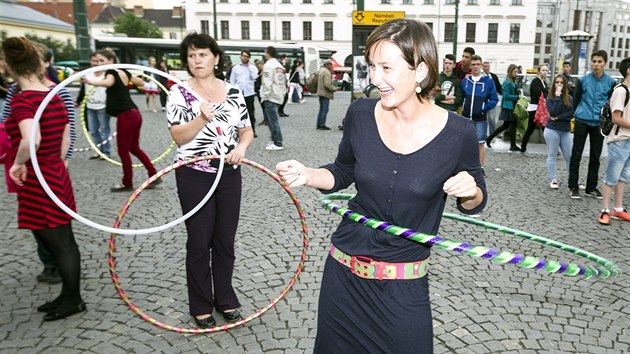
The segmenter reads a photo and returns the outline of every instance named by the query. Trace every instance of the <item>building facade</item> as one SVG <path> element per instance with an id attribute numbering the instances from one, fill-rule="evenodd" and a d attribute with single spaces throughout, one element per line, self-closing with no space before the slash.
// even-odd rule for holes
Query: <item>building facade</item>
<path id="1" fill-rule="evenodd" d="M 357 8 L 353 1 L 333 0 L 213 0 L 187 0 L 185 4 L 187 29 L 214 35 L 214 22 L 213 5 L 216 5 L 216 38 L 221 39 L 243 39 L 267 42 L 271 45 L 280 42 L 304 42 L 337 52 L 332 56 L 340 63 L 344 63 L 352 51 L 352 11 Z M 464 47 L 472 46 L 482 58 L 492 64 L 492 71 L 502 74 L 511 63 L 531 68 L 534 57 L 534 45 L 536 29 L 537 0 L 460 0 L 457 35 L 458 43 L 456 57 L 460 57 Z M 438 46 L 440 57 L 452 52 L 455 27 L 455 0 L 380 0 L 365 2 L 365 11 L 404 11 L 407 17 L 426 22 L 433 30 Z"/>

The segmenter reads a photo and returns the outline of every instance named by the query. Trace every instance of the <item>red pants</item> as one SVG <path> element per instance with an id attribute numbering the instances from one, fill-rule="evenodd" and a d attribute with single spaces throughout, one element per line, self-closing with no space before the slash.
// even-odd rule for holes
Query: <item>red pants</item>
<path id="1" fill-rule="evenodd" d="M 157 172 L 150 159 L 140 147 L 139 141 L 142 123 L 142 117 L 139 111 L 134 109 L 120 113 L 117 117 L 117 147 L 119 156 L 123 166 L 123 175 L 122 184 L 125 186 L 133 186 L 133 174 L 132 161 L 130 153 L 137 157 L 145 167 L 147 169 L 149 178 Z"/>

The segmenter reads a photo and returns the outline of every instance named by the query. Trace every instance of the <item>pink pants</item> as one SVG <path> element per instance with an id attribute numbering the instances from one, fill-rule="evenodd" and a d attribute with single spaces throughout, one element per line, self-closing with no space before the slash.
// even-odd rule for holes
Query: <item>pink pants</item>
<path id="1" fill-rule="evenodd" d="M 118 153 L 123 166 L 123 175 L 122 184 L 125 186 L 133 186 L 133 174 L 132 161 L 130 153 L 137 157 L 145 167 L 147 169 L 149 178 L 157 172 L 150 159 L 140 147 L 139 141 L 142 123 L 142 117 L 139 111 L 135 109 L 123 112 L 117 115 L 117 143 Z"/>

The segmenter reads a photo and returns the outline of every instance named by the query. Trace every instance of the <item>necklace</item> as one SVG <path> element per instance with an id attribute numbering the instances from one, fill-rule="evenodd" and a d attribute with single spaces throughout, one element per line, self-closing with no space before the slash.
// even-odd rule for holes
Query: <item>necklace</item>
<path id="1" fill-rule="evenodd" d="M 212 88 L 212 84 L 211 82 L 210 87 L 206 87 L 196 78 L 195 77 L 195 82 L 196 84 L 206 96 L 211 99 L 214 97 L 213 92 L 214 91 L 216 91 L 216 89 L 213 90 Z"/>

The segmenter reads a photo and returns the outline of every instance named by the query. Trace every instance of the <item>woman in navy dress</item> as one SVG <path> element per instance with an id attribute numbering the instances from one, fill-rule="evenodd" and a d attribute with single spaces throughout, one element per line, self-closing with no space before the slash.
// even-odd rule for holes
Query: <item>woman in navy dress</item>
<path id="1" fill-rule="evenodd" d="M 294 160 L 281 162 L 276 167 L 281 178 L 291 186 L 308 185 L 329 194 L 355 183 L 357 196 L 349 202 L 349 208 L 367 216 L 430 234 L 437 234 L 447 197 L 455 197 L 459 211 L 468 214 L 480 213 L 486 202 L 486 192 L 479 159 L 475 129 L 472 122 L 432 104 L 431 97 L 438 82 L 438 65 L 436 45 L 430 28 L 423 23 L 408 19 L 396 19 L 381 25 L 369 37 L 366 46 L 366 59 L 370 66 L 371 82 L 380 90 L 380 99 L 359 99 L 350 106 L 346 114 L 343 136 L 335 162 L 319 168 L 308 168 Z M 330 254 L 326 260 L 320 293 L 315 353 L 429 353 L 433 352 L 432 325 L 427 270 L 430 247 L 343 219 L 333 234 Z M 368 271 L 358 272 L 364 265 Z"/>

